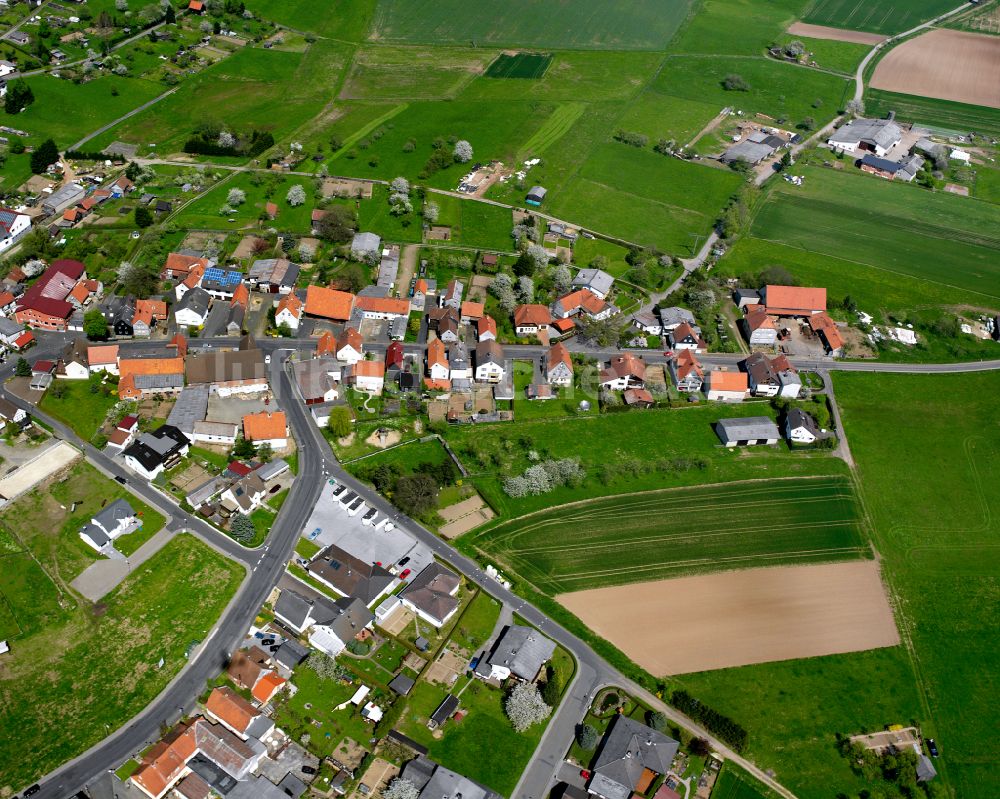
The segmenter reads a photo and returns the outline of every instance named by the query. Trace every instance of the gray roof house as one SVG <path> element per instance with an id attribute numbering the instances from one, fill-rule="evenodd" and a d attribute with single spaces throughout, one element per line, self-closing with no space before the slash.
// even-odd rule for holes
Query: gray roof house
<path id="1" fill-rule="evenodd" d="M 719 420 L 715 426 L 717 434 L 724 445 L 729 447 L 776 443 L 781 436 L 778 427 L 771 418 L 763 417 L 745 417 Z"/>
<path id="2" fill-rule="evenodd" d="M 424 568 L 399 595 L 403 604 L 434 625 L 439 628 L 452 617 L 459 607 L 459 600 L 455 597 L 460 583 L 458 575 L 434 561 Z"/>
<path id="3" fill-rule="evenodd" d="M 821 432 L 814 418 L 809 414 L 798 408 L 794 408 L 787 413 L 785 431 L 788 439 L 797 443 L 813 443 L 821 436 Z"/>
<path id="4" fill-rule="evenodd" d="M 618 715 L 612 721 L 598 754 L 587 789 L 590 794 L 607 799 L 628 799 L 637 787 L 647 771 L 660 775 L 668 773 L 680 745 L 677 741 L 649 727 L 626 716 Z"/>
<path id="5" fill-rule="evenodd" d="M 500 799 L 500 795 L 490 789 L 438 764 L 424 756 L 419 756 L 404 766 L 401 776 L 415 786 L 419 792 L 420 799 Z"/>
<path id="6" fill-rule="evenodd" d="M 862 150 L 873 152 L 878 156 L 882 156 L 902 140 L 902 129 L 893 119 L 879 119 L 857 118 L 835 131 L 826 142 L 834 149 L 850 153 Z"/>
<path id="7" fill-rule="evenodd" d="M 90 522 L 80 532 L 81 539 L 99 551 L 120 536 L 132 532 L 140 526 L 135 510 L 125 499 L 117 499 L 106 506 L 98 513 L 93 516 Z"/>
<path id="8" fill-rule="evenodd" d="M 696 323 L 695 315 L 687 309 L 675 306 L 661 307 L 659 311 L 660 322 L 665 332 L 671 331 L 684 323 L 694 326 Z"/>
<path id="9" fill-rule="evenodd" d="M 355 636 L 372 623 L 374 616 L 361 600 L 351 597 L 342 597 L 335 601 L 320 596 L 310 599 L 291 589 L 283 589 L 274 607 L 276 617 L 298 633 L 311 628 L 310 642 L 332 656 L 338 654 Z"/>
<path id="10" fill-rule="evenodd" d="M 578 271 L 571 284 L 573 289 L 586 288 L 602 299 L 606 299 L 610 293 L 615 279 L 608 273 L 600 269 L 592 268 L 586 268 Z"/>
<path id="11" fill-rule="evenodd" d="M 773 154 L 776 148 L 764 142 L 757 142 L 746 139 L 731 146 L 719 157 L 722 162 L 728 164 L 740 161 L 744 161 L 751 165 L 756 165 Z"/>
<path id="12" fill-rule="evenodd" d="M 500 666 L 509 669 L 512 675 L 526 681 L 534 681 L 545 663 L 551 658 L 555 648 L 555 643 L 533 628 L 516 624 L 507 627 L 495 644 L 488 660 L 491 666 Z"/>

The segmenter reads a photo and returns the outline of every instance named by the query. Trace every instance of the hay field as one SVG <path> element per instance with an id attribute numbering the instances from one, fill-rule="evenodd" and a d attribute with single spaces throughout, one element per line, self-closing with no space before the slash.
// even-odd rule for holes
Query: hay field
<path id="1" fill-rule="evenodd" d="M 969 104 L 1000 108 L 1000 38 L 991 35 L 944 29 L 935 29 L 905 42 L 892 50 L 878 63 L 871 80 L 871 87 L 906 94 L 913 94 Z"/>
<path id="2" fill-rule="evenodd" d="M 582 591 L 560 596 L 556 599 L 598 634 L 610 641 L 646 670 L 655 675 L 678 674 L 759 663 L 866 650 L 897 645 L 900 640 L 876 561 L 842 563 L 745 570 Z"/>
<path id="3" fill-rule="evenodd" d="M 834 27 L 888 34 L 895 34 L 909 29 L 952 8 L 956 5 L 953 0 L 909 0 L 905 4 L 891 0 L 825 0 L 815 0 L 801 17 L 804 22 Z"/>
<path id="4" fill-rule="evenodd" d="M 780 563 L 798 563 L 853 559 L 865 556 L 859 511 L 848 479 L 828 476 L 750 481 L 623 495 L 560 506 L 516 519 L 476 536 L 475 546 L 546 593 L 555 594 L 671 576 Z"/>

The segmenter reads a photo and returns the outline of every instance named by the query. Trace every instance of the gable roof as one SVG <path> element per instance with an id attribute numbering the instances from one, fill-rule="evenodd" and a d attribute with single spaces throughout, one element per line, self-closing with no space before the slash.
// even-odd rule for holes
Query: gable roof
<path id="1" fill-rule="evenodd" d="M 524 304 L 516 307 L 514 313 L 514 319 L 515 327 L 546 326 L 552 323 L 551 315 L 548 307 L 538 304 Z"/>
<path id="2" fill-rule="evenodd" d="M 551 658 L 555 648 L 555 643 L 533 628 L 521 625 L 513 624 L 506 628 L 494 646 L 489 658 L 489 664 L 507 667 L 516 676 L 524 680 L 533 680 L 538 674 L 543 664 Z"/>
<path id="3" fill-rule="evenodd" d="M 353 294 L 311 284 L 307 289 L 305 308 L 307 314 L 333 319 L 339 321 L 346 321 L 350 319 L 352 309 L 355 299 Z"/>
<path id="4" fill-rule="evenodd" d="M 350 376 L 355 378 L 360 377 L 383 377 L 385 372 L 385 362 L 376 360 L 369 361 L 361 360 L 352 366 Z"/>
<path id="5" fill-rule="evenodd" d="M 491 332 L 495 337 L 497 334 L 497 324 L 492 316 L 484 314 L 477 320 L 477 333 L 480 338 L 486 334 Z"/>
<path id="6" fill-rule="evenodd" d="M 271 698 L 287 681 L 282 677 L 273 671 L 268 671 L 264 673 L 253 687 L 251 692 L 255 699 L 262 703 L 268 702 Z"/>
<path id="7" fill-rule="evenodd" d="M 435 338 L 427 345 L 427 357 L 428 369 L 433 365 L 439 365 L 448 366 L 448 360 L 446 356 L 445 348 L 443 343 L 439 338 Z"/>
<path id="8" fill-rule="evenodd" d="M 278 303 L 276 309 L 276 314 L 286 311 L 296 318 L 300 318 L 304 304 L 293 291 L 283 297 Z"/>
<path id="9" fill-rule="evenodd" d="M 363 349 L 363 339 L 359 331 L 352 327 L 347 327 L 339 337 L 335 340 L 336 348 L 336 352 L 339 353 L 346 348 L 351 348 L 360 354 Z"/>
<path id="10" fill-rule="evenodd" d="M 688 349 L 684 349 L 679 351 L 675 357 L 675 367 L 677 378 L 681 380 L 685 379 L 694 372 L 698 377 L 703 378 L 704 374 L 703 368 L 692 350 Z"/>
<path id="11" fill-rule="evenodd" d="M 335 545 L 331 545 L 318 554 L 308 565 L 307 571 L 325 581 L 346 596 L 355 597 L 367 605 L 379 597 L 393 582 L 394 578 L 384 567 L 363 562 Z"/>
<path id="12" fill-rule="evenodd" d="M 503 349 L 499 343 L 491 339 L 479 342 L 476 348 L 476 360 L 477 366 L 483 365 L 489 363 L 497 364 L 503 367 L 504 361 L 504 353 Z"/>
<path id="13" fill-rule="evenodd" d="M 354 308 L 373 313 L 394 314 L 398 316 L 407 316 L 409 313 L 409 304 L 408 300 L 400 298 L 362 296 L 358 296 L 354 303 Z"/>
<path id="14" fill-rule="evenodd" d="M 187 358 L 185 371 L 188 384 L 209 383 L 217 383 L 252 380 L 267 380 L 267 370 L 263 355 L 258 348 L 209 352 L 194 354 Z"/>
<path id="15" fill-rule="evenodd" d="M 763 298 L 769 313 L 794 312 L 811 313 L 815 311 L 825 311 L 827 306 L 827 292 L 825 288 L 772 285 L 766 285 L 763 294 Z"/>
<path id="16" fill-rule="evenodd" d="M 627 799 L 638 786 L 646 770 L 659 774 L 667 774 L 679 747 L 677 741 L 624 715 L 616 715 L 609 727 L 593 767 L 593 775 L 587 789 L 610 799 Z"/>
<path id="17" fill-rule="evenodd" d="M 551 371 L 561 363 L 565 365 L 572 374 L 573 366 L 571 357 L 569 352 L 565 345 L 560 342 L 551 346 L 546 357 L 547 371 Z"/>
<path id="18" fill-rule="evenodd" d="M 179 357 L 169 357 L 167 358 L 124 358 L 119 361 L 119 372 L 122 377 L 141 375 L 163 375 L 184 374 L 184 359 Z"/>
<path id="19" fill-rule="evenodd" d="M 287 438 L 288 432 L 287 419 L 283 411 L 263 412 L 245 415 L 242 420 L 244 436 L 251 441 L 258 441 Z"/>
<path id="20" fill-rule="evenodd" d="M 245 733 L 257 716 L 262 714 L 249 702 L 228 686 L 220 686 L 213 690 L 206 701 L 205 706 L 207 712 L 241 734 Z"/>
<path id="21" fill-rule="evenodd" d="M 452 595 L 461 582 L 456 574 L 436 562 L 432 562 L 421 571 L 399 595 L 400 599 L 404 599 L 432 617 L 439 620 L 447 618 L 459 605 L 458 599 Z"/>
<path id="22" fill-rule="evenodd" d="M 169 271 L 175 274 L 188 274 L 194 266 L 200 265 L 204 271 L 209 266 L 209 259 L 202 257 L 197 257 L 175 252 L 172 252 L 167 255 L 163 271 Z"/>

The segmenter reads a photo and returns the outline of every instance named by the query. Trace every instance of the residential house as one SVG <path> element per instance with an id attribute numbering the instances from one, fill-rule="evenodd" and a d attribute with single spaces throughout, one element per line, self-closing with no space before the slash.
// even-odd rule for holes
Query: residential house
<path id="1" fill-rule="evenodd" d="M 11 319 L 0 316 L 0 344 L 11 347 L 14 341 L 19 337 L 26 332 L 22 325 Z"/>
<path id="2" fill-rule="evenodd" d="M 106 506 L 91 518 L 90 522 L 82 528 L 79 534 L 83 541 L 99 552 L 103 551 L 119 537 L 132 532 L 139 528 L 141 524 L 134 509 L 125 499 L 117 499 Z"/>
<path id="3" fill-rule="evenodd" d="M 820 437 L 821 433 L 814 417 L 798 408 L 792 408 L 787 415 L 785 425 L 786 437 L 794 443 L 803 444 L 812 444 Z"/>
<path id="4" fill-rule="evenodd" d="M 134 415 L 128 415 L 123 418 L 112 432 L 108 436 L 108 441 L 107 448 L 118 452 L 122 451 L 130 445 L 139 431 L 138 426 L 138 417 Z"/>
<path id="5" fill-rule="evenodd" d="M 154 431 L 143 433 L 138 440 L 124 451 L 124 462 L 130 469 L 148 480 L 152 480 L 166 469 L 172 468 L 188 451 L 190 446 L 189 439 L 178 429 L 171 425 L 164 425 Z"/>
<path id="6" fill-rule="evenodd" d="M 491 650 L 488 658 L 481 658 L 475 673 L 479 676 L 494 679 L 504 680 L 511 676 L 527 682 L 535 681 L 544 666 L 551 658 L 555 650 L 555 642 L 543 635 L 536 629 L 522 625 L 512 624 L 505 628 Z M 490 669 L 483 669 L 482 665 L 487 665 Z M 483 672 L 489 672 L 488 676 Z"/>
<path id="7" fill-rule="evenodd" d="M 793 399 L 798 397 L 801 391 L 802 383 L 797 371 L 791 364 L 786 355 L 781 355 L 771 360 L 772 368 L 776 371 L 780 386 L 779 396 Z"/>
<path id="8" fill-rule="evenodd" d="M 148 299 L 137 299 L 135 303 L 135 313 L 132 320 L 133 335 L 140 337 L 149 337 L 158 322 L 165 321 L 168 317 L 167 303 L 162 300 Z"/>
<path id="9" fill-rule="evenodd" d="M 305 307 L 305 313 L 308 315 L 328 319 L 339 322 L 347 322 L 350 318 L 355 299 L 353 294 L 311 284 L 307 289 Z"/>
<path id="10" fill-rule="evenodd" d="M 902 141 L 902 128 L 892 119 L 879 119 L 857 118 L 838 129 L 826 140 L 831 149 L 848 154 L 863 152 L 870 152 L 879 157 L 883 157 L 894 147 Z"/>
<path id="11" fill-rule="evenodd" d="M 229 686 L 219 686 L 212 690 L 204 705 L 206 714 L 209 718 L 218 722 L 245 741 L 252 736 L 258 738 L 266 736 L 274 727 L 274 722 Z"/>
<path id="12" fill-rule="evenodd" d="M 861 171 L 889 180 L 900 180 L 904 182 L 911 182 L 923 166 L 924 160 L 918 156 L 909 156 L 897 161 L 877 157 L 869 153 L 864 155 L 858 164 Z"/>
<path id="13" fill-rule="evenodd" d="M 693 393 L 701 390 L 704 382 L 704 371 L 694 352 L 688 349 L 678 351 L 674 357 L 668 362 L 668 369 L 675 385 L 680 392 Z"/>
<path id="14" fill-rule="evenodd" d="M 397 341 L 392 341 L 387 348 L 385 358 L 385 369 L 384 374 L 387 381 L 398 383 L 399 376 L 402 371 L 405 355 L 403 345 Z"/>
<path id="15" fill-rule="evenodd" d="M 31 229 L 31 218 L 26 214 L 4 207 L 0 207 L 0 254 L 6 250 L 22 238 Z"/>
<path id="16" fill-rule="evenodd" d="M 637 330 L 646 335 L 655 336 L 661 335 L 662 331 L 662 325 L 658 316 L 651 312 L 641 311 L 633 314 L 632 323 Z"/>
<path id="17" fill-rule="evenodd" d="M 9 291 L 0 292 L 0 318 L 10 317 L 16 309 L 17 304 L 15 296 Z"/>
<path id="18" fill-rule="evenodd" d="M 293 293 L 288 293 L 279 300 L 276 305 L 275 322 L 276 326 L 286 325 L 293 331 L 297 331 L 303 313 L 304 303 Z"/>
<path id="19" fill-rule="evenodd" d="M 340 396 L 337 386 L 341 376 L 341 365 L 333 359 L 328 357 L 321 357 L 304 361 L 297 361 L 292 364 L 293 372 L 296 383 L 306 405 L 317 405 L 334 401 Z"/>
<path id="20" fill-rule="evenodd" d="M 669 338 L 671 346 L 676 350 L 690 349 L 698 353 L 706 352 L 707 344 L 701 337 L 699 328 L 686 322 L 683 322 L 669 332 Z"/>
<path id="21" fill-rule="evenodd" d="M 64 347 L 57 365 L 56 377 L 66 379 L 86 379 L 91 375 L 87 355 L 89 346 L 86 339 L 75 339 Z"/>
<path id="22" fill-rule="evenodd" d="M 773 444 L 777 442 L 781 436 L 779 429 L 772 419 L 762 416 L 760 417 L 745 417 L 719 420 L 715 425 L 716 432 L 723 444 L 727 447 Z"/>
<path id="23" fill-rule="evenodd" d="M 441 307 L 449 307 L 461 312 L 462 300 L 464 292 L 464 284 L 456 278 L 452 278 L 448 283 L 445 290 L 439 297 L 439 303 Z"/>
<path id="24" fill-rule="evenodd" d="M 515 333 L 519 336 L 547 335 L 549 327 L 552 323 L 552 318 L 549 310 L 546 306 L 537 304 L 526 304 L 515 307 L 514 318 Z"/>
<path id="25" fill-rule="evenodd" d="M 460 314 L 462 323 L 474 323 L 478 325 L 479 320 L 485 315 L 485 307 L 484 303 L 472 301 L 464 301 L 461 304 Z"/>
<path id="26" fill-rule="evenodd" d="M 747 375 L 750 393 L 754 396 L 772 397 L 778 395 L 781 390 L 781 384 L 777 372 L 774 368 L 770 359 L 762 353 L 755 352 L 745 359 L 741 365 Z"/>
<path id="27" fill-rule="evenodd" d="M 265 392 L 269 389 L 268 374 L 263 355 L 250 336 L 244 336 L 241 340 L 238 350 L 205 352 L 191 355 L 186 359 L 186 376 L 188 385 L 209 384 L 213 392 L 223 397 L 241 394 L 249 394 Z"/>
<path id="28" fill-rule="evenodd" d="M 209 312 L 211 297 L 205 289 L 195 288 L 184 294 L 178 303 L 174 306 L 173 311 L 176 324 L 181 327 L 188 328 L 197 328 L 204 325 Z"/>
<path id="29" fill-rule="evenodd" d="M 432 381 L 447 381 L 450 376 L 450 370 L 448 360 L 443 342 L 439 339 L 433 339 L 428 343 L 427 350 L 427 371 L 428 379 Z"/>
<path id="30" fill-rule="evenodd" d="M 249 515 L 263 504 L 267 496 L 267 490 L 264 482 L 255 471 L 239 478 L 234 482 L 219 495 L 220 506 L 226 515 L 240 514 Z"/>
<path id="31" fill-rule="evenodd" d="M 499 383 L 503 378 L 505 373 L 504 354 L 503 348 L 494 340 L 479 341 L 476 350 L 476 359 L 475 378 L 476 382 Z"/>
<path id="32" fill-rule="evenodd" d="M 310 600 L 291 589 L 283 589 L 274 607 L 276 617 L 299 634 L 308 632 L 309 643 L 333 658 L 339 655 L 351 641 L 356 639 L 372 626 L 375 617 L 362 600 L 352 596 L 345 596 L 333 601 L 320 596 Z"/>
<path id="33" fill-rule="evenodd" d="M 270 444 L 273 449 L 285 449 L 288 445 L 289 430 L 285 413 L 281 411 L 274 412 L 263 412 L 245 415 L 242 420 L 244 438 L 258 445 L 263 444 Z"/>
<path id="34" fill-rule="evenodd" d="M 623 392 L 623 400 L 626 406 L 634 408 L 652 408 L 655 404 L 655 400 L 651 393 L 645 388 L 631 388 Z"/>
<path id="35" fill-rule="evenodd" d="M 332 544 L 320 552 L 306 567 L 309 575 L 328 586 L 342 596 L 358 598 L 367 608 L 372 605 L 396 583 L 395 577 L 381 565 L 364 562 Z"/>
<path id="36" fill-rule="evenodd" d="M 26 422 L 29 418 L 27 412 L 15 405 L 8 399 L 0 397 L 0 421 L 5 425 L 10 424 L 19 425 Z"/>
<path id="37" fill-rule="evenodd" d="M 202 273 L 213 264 L 208 258 L 180 253 L 173 252 L 168 254 L 163 268 L 160 274 L 161 279 L 166 280 L 185 279 L 195 266 L 201 267 Z"/>
<path id="38" fill-rule="evenodd" d="M 413 293 L 411 299 L 411 310 L 423 311 L 426 306 L 427 297 L 436 294 L 437 285 L 436 280 L 423 278 L 416 278 L 414 284 Z"/>
<path id="39" fill-rule="evenodd" d="M 300 265 L 283 258 L 276 259 L 261 259 L 254 262 L 249 269 L 246 277 L 247 285 L 254 290 L 265 293 L 288 295 L 292 293 L 299 277 Z"/>
<path id="40" fill-rule="evenodd" d="M 545 378 L 550 385 L 565 386 L 572 385 L 574 377 L 574 368 L 570 354 L 565 345 L 560 342 L 551 346 L 545 357 Z"/>
<path id="41" fill-rule="evenodd" d="M 601 387 L 607 390 L 623 391 L 633 388 L 645 388 L 645 380 L 646 364 L 642 359 L 630 353 L 625 353 L 613 357 L 606 368 L 601 370 L 599 379 Z"/>
<path id="42" fill-rule="evenodd" d="M 596 320 L 602 320 L 611 316 L 617 310 L 598 296 L 585 289 L 579 289 L 556 300 L 551 307 L 552 317 L 556 319 L 564 319 L 575 316 L 583 316 Z"/>
<path id="43" fill-rule="evenodd" d="M 614 715 L 601 744 L 586 787 L 589 794 L 604 799 L 627 799 L 637 793 L 641 794 L 649 788 L 656 778 L 669 772 L 679 748 L 677 741 L 625 715 Z"/>
<path id="44" fill-rule="evenodd" d="M 748 378 L 747 373 L 736 371 L 724 371 L 720 369 L 715 369 L 710 372 L 704 386 L 707 398 L 712 401 L 725 402 L 741 402 L 749 395 Z"/>
<path id="45" fill-rule="evenodd" d="M 223 269 L 218 267 L 211 267 L 205 271 L 200 284 L 201 288 L 205 290 L 215 299 L 228 300 L 232 298 L 237 288 L 243 285 L 244 274 L 234 270 Z"/>
<path id="46" fill-rule="evenodd" d="M 479 341 L 492 340 L 496 340 L 497 336 L 497 325 L 495 320 L 489 315 L 484 314 L 477 322 L 477 337 Z"/>
<path id="47" fill-rule="evenodd" d="M 422 754 L 405 765 L 400 776 L 414 786 L 419 793 L 417 799 L 500 799 L 500 795 L 488 788 L 434 762 Z M 446 699 L 448 712 L 441 721 L 445 720 L 458 708 L 458 700 L 449 695 Z M 447 700 L 454 700 L 453 704 Z"/>
<path id="48" fill-rule="evenodd" d="M 199 264 L 195 264 L 191 269 L 187 275 L 174 286 L 175 299 L 179 300 L 188 292 L 201 286 L 204 277 L 208 270 Z"/>
<path id="49" fill-rule="evenodd" d="M 473 377 L 473 370 L 465 344 L 460 341 L 452 345 L 448 350 L 449 370 L 449 378 L 455 387 L 455 381 L 463 381 L 466 388 Z"/>
<path id="50" fill-rule="evenodd" d="M 20 298 L 15 311 L 15 320 L 22 325 L 45 330 L 65 331 L 75 307 L 67 299 L 79 280 L 86 279 L 85 265 L 78 261 L 62 259 L 54 261 Z"/>
<path id="51" fill-rule="evenodd" d="M 399 595 L 402 604 L 414 612 L 417 616 L 438 628 L 444 625 L 457 611 L 460 604 L 456 596 L 460 583 L 458 575 L 436 562 L 432 562 L 421 571 Z"/>
<path id="52" fill-rule="evenodd" d="M 348 367 L 346 381 L 357 390 L 377 395 L 381 394 L 384 388 L 385 372 L 385 365 L 383 361 L 372 360 L 370 361 L 362 360 Z"/>
<path id="53" fill-rule="evenodd" d="M 459 339 L 459 331 L 461 324 L 460 311 L 450 306 L 432 308 L 428 315 L 428 329 L 436 332 L 439 339 L 447 343 L 456 343 Z"/>
<path id="54" fill-rule="evenodd" d="M 113 295 L 106 298 L 100 309 L 108 324 L 111 334 L 118 338 L 130 338 L 134 336 L 134 326 L 133 321 L 136 316 L 136 306 L 134 297 Z"/>
<path id="55" fill-rule="evenodd" d="M 606 300 L 610 295 L 614 282 L 614 278 L 604 270 L 593 268 L 579 269 L 570 286 L 574 289 L 586 289 L 601 299 Z"/>
<path id="56" fill-rule="evenodd" d="M 827 293 L 825 288 L 767 285 L 762 292 L 761 301 L 765 306 L 768 314 L 780 317 L 806 317 L 826 311 Z"/>
<path id="57" fill-rule="evenodd" d="M 250 299 L 249 294 L 249 290 L 246 285 L 241 284 L 235 287 L 229 306 L 228 318 L 226 322 L 226 334 L 231 337 L 239 336 L 243 330 L 243 326 Z"/>
<path id="58" fill-rule="evenodd" d="M 777 343 L 778 329 L 776 318 L 768 314 L 766 308 L 761 305 L 752 306 L 748 305 L 746 315 L 743 321 L 748 341 L 751 346 L 773 346 Z"/>

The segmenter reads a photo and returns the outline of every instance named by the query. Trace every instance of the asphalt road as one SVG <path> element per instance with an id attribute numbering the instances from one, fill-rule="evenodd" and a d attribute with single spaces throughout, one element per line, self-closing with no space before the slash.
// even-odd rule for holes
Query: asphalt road
<path id="1" fill-rule="evenodd" d="M 582 641 L 533 606 L 485 575 L 479 565 L 403 514 L 372 489 L 347 473 L 336 461 L 294 389 L 285 368 L 286 360 L 295 349 L 311 354 L 315 341 L 265 338 L 258 343 L 271 356 L 271 381 L 280 405 L 286 412 L 299 448 L 299 474 L 265 544 L 258 550 L 247 550 L 213 528 L 168 503 L 164 497 L 108 457 L 79 439 L 70 429 L 30 408 L 53 426 L 59 436 L 81 448 L 91 462 L 107 474 L 127 477 L 130 490 L 171 515 L 171 529 L 189 530 L 247 567 L 248 576 L 204 645 L 174 681 L 133 720 L 87 752 L 53 772 L 43 782 L 37 799 L 61 799 L 72 795 L 107 769 L 113 768 L 159 737 L 160 726 L 174 722 L 192 707 L 207 681 L 224 667 L 229 654 L 244 635 L 261 604 L 280 579 L 299 534 L 319 496 L 324 480 L 331 476 L 350 487 L 370 505 L 406 527 L 441 559 L 488 593 L 503 602 L 574 655 L 578 669 L 513 795 L 518 799 L 540 799 L 546 795 L 586 707 L 602 686 L 613 684 L 634 692 L 673 720 L 710 741 L 714 749 L 735 762 L 788 799 L 794 799 L 792 793 L 708 733 L 615 670 Z M 1000 360 L 962 364 L 892 364 L 794 360 L 799 367 L 884 372 L 947 373 L 1000 369 Z M 70 336 L 42 336 L 34 357 L 53 356 Z M 537 357 L 546 349 L 539 346 L 513 346 L 506 348 L 511 357 Z M 701 359 L 708 364 L 735 364 L 742 356 L 706 355 Z M 126 342 L 121 345 L 125 351 L 163 347 L 163 342 Z M 235 346 L 236 339 L 191 342 L 195 346 Z M 0 379 L 13 370 L 13 359 L 0 368 Z M 643 353 L 651 362 L 664 361 L 662 353 Z M 596 357 L 609 357 L 614 351 L 588 351 Z M 24 408 L 27 404 L 3 391 L 6 396 Z M 421 345 L 406 345 L 409 351 L 421 351 Z"/>

